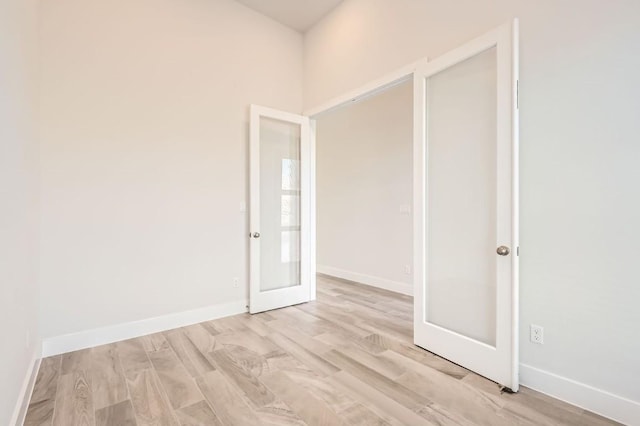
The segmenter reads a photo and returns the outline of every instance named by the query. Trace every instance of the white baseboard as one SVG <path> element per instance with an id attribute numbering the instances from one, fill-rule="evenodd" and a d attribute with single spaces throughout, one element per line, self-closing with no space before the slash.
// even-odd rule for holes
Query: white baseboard
<path id="1" fill-rule="evenodd" d="M 522 385 L 550 396 L 616 421 L 628 425 L 640 425 L 640 403 L 576 381 L 524 364 L 520 364 L 520 380 Z"/>
<path id="2" fill-rule="evenodd" d="M 21 387 L 18 399 L 9 425 L 19 426 L 23 425 L 37 376 L 41 360 L 38 353 L 40 351 L 36 351 L 33 356 Z"/>
<path id="3" fill-rule="evenodd" d="M 216 319 L 247 312 L 247 301 L 243 300 L 177 313 L 94 329 L 43 339 L 42 356 L 46 357 L 124 340 Z"/>
<path id="4" fill-rule="evenodd" d="M 42 346 L 42 357 L 46 357 L 123 340 L 247 312 L 247 301 L 243 300 L 137 321 L 44 339 Z M 627 425 L 640 425 L 640 403 L 576 381 L 524 364 L 520 364 L 520 380 L 522 385 L 550 396 Z M 317 265 L 317 272 L 336 277 L 411 296 L 414 290 L 411 285 L 321 265 Z M 24 381 L 12 418 L 12 424 L 21 425 L 24 419 L 41 360 L 35 353 Z"/>
<path id="5" fill-rule="evenodd" d="M 317 265 L 317 272 L 323 274 L 359 283 L 407 295 L 413 295 L 413 286 L 410 284 L 394 281 L 359 273 L 323 265 Z"/>

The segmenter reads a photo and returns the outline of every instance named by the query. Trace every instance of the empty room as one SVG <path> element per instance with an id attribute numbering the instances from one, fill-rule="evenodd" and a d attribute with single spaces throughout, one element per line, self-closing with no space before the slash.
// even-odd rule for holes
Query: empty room
<path id="1" fill-rule="evenodd" d="M 0 425 L 141 425 L 640 425 L 640 268 L 640 166 L 640 1 L 631 0 L 0 0 L 0 336 Z"/>

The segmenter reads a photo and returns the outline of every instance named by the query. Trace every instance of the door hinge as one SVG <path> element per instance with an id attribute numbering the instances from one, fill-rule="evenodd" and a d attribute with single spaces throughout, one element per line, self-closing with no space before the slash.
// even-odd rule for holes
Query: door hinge
<path id="1" fill-rule="evenodd" d="M 519 246 L 517 246 L 516 249 L 516 256 L 519 256 Z"/>

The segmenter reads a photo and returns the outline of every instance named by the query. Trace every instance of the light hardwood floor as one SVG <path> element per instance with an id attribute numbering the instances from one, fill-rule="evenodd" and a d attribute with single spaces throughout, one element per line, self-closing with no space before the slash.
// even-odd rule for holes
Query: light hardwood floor
<path id="1" fill-rule="evenodd" d="M 245 314 L 44 359 L 41 366 L 27 415 L 25 425 L 118 425 L 459 425 L 603 425 L 614 423 L 593 414 L 524 388 L 517 395 L 501 394 L 498 385 L 412 345 L 412 298 L 398 294 L 330 279 L 318 277 L 318 301 L 252 316 Z"/>

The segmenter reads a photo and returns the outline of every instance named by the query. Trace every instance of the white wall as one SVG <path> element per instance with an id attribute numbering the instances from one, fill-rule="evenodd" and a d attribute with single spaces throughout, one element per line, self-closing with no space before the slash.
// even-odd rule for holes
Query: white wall
<path id="1" fill-rule="evenodd" d="M 248 104 L 255 103 L 296 112 L 302 108 L 302 35 L 230 0 L 60 0 L 43 2 L 41 27 L 42 59 L 42 330 L 45 338 L 219 304 L 247 300 L 247 216 L 240 209 L 248 200 Z M 239 288 L 233 288 L 233 277 L 241 278 Z"/>
<path id="2" fill-rule="evenodd" d="M 635 266 L 640 255 L 640 194 L 638 190 L 640 150 L 640 85 L 636 82 L 640 71 L 640 55 L 636 54 L 640 41 L 640 2 L 635 0 L 539 1 L 517 0 L 474 1 L 402 0 L 347 0 L 305 36 L 305 108 L 310 108 L 424 56 L 434 57 L 516 16 L 521 20 L 521 303 L 521 362 L 640 402 L 639 328 L 640 270 Z M 545 328 L 545 345 L 531 345 L 527 329 L 532 322 Z"/>
<path id="3" fill-rule="evenodd" d="M 317 255 L 318 271 L 358 281 L 410 290 L 412 286 L 412 275 L 405 272 L 405 266 L 412 264 L 412 215 L 402 206 L 410 208 L 412 201 L 412 132 L 413 84 L 409 81 L 375 96 L 321 115 L 317 119 L 316 153 L 317 223 Z"/>
<path id="4" fill-rule="evenodd" d="M 9 425 L 25 379 L 29 374 L 30 364 L 34 357 L 39 355 L 39 344 L 37 322 L 38 205 L 37 84 L 38 77 L 37 52 L 37 1 L 11 0 L 0 2 L 0 334 L 2 341 L 0 352 L 0 424 Z"/>

